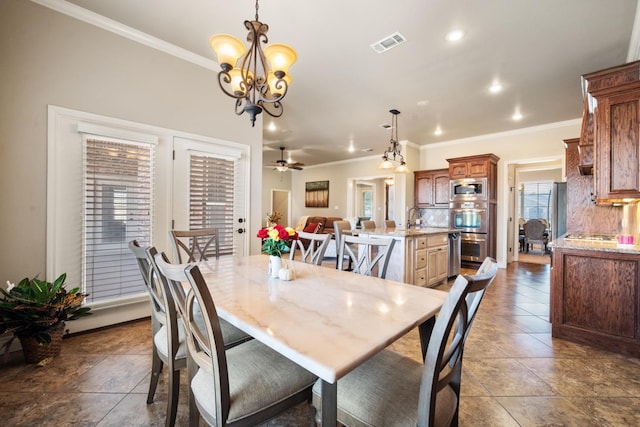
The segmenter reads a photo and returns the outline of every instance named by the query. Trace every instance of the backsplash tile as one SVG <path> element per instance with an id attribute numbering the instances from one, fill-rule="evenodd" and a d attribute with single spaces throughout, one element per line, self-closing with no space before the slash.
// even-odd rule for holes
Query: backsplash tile
<path id="1" fill-rule="evenodd" d="M 420 209 L 419 213 L 422 223 L 430 227 L 449 227 L 449 209 L 431 209 L 427 208 L 425 209 Z"/>

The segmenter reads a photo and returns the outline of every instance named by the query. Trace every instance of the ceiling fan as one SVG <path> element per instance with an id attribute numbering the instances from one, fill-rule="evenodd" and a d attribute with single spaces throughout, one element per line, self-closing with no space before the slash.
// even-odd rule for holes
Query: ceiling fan
<path id="1" fill-rule="evenodd" d="M 302 170 L 304 169 L 300 166 L 304 166 L 304 164 L 299 162 L 296 162 L 290 163 L 285 160 L 284 159 L 284 153 L 285 147 L 283 146 L 278 147 L 281 151 L 281 159 L 276 161 L 275 163 L 277 164 L 276 169 L 281 172 L 283 172 L 289 169 Z"/>

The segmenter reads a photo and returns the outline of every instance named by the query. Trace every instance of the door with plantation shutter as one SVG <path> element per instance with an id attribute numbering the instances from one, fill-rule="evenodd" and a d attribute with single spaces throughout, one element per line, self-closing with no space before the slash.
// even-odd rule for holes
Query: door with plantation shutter
<path id="1" fill-rule="evenodd" d="M 248 146 L 223 141 L 205 142 L 175 137 L 174 142 L 173 205 L 173 228 L 177 230 L 190 230 L 206 228 L 214 228 L 218 230 L 220 242 L 220 255 L 247 254 L 246 225 L 247 211 L 249 196 L 245 186 L 248 181 Z"/>

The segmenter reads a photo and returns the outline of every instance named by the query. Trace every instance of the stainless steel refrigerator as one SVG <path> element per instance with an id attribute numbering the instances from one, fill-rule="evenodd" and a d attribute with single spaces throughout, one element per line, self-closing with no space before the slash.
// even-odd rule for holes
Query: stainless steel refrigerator
<path id="1" fill-rule="evenodd" d="M 560 237 L 566 233 L 567 210 L 566 206 L 567 186 L 567 182 L 554 182 L 551 193 L 551 240 L 554 240 L 558 237 Z"/>

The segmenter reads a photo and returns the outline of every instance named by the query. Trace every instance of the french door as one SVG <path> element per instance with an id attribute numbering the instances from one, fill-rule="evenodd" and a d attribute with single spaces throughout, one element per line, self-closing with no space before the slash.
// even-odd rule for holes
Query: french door
<path id="1" fill-rule="evenodd" d="M 248 175 L 248 146 L 220 141 L 200 141 L 174 137 L 173 203 L 172 208 L 173 229 L 184 230 L 207 228 L 218 228 L 220 243 L 220 255 L 247 254 L 248 248 L 246 224 L 249 200 L 247 189 Z"/>

